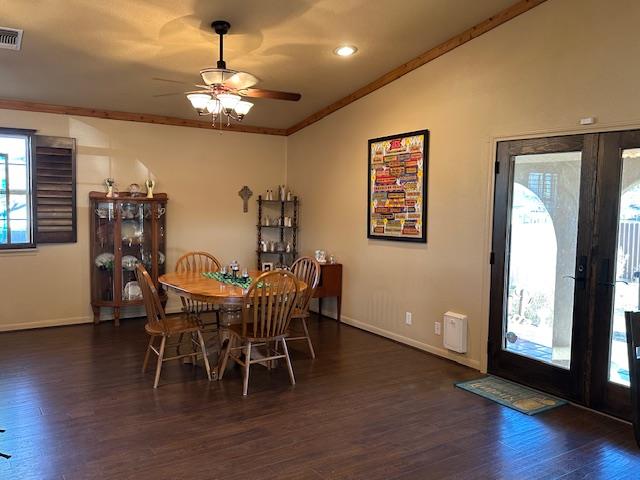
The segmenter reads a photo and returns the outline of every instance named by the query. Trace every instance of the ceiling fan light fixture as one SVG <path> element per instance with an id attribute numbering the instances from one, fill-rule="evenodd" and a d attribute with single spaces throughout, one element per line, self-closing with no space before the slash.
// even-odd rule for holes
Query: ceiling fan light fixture
<path id="1" fill-rule="evenodd" d="M 219 100 L 215 98 L 211 98 L 207 104 L 206 109 L 206 110 L 208 114 L 212 114 L 215 116 L 219 114 L 222 110 L 222 106 Z"/>
<path id="2" fill-rule="evenodd" d="M 343 45 L 338 47 L 334 50 L 334 54 L 335 54 L 341 57 L 348 57 L 354 55 L 358 50 L 357 46 L 351 45 Z"/>
<path id="3" fill-rule="evenodd" d="M 226 115 L 231 114 L 238 103 L 242 98 L 238 95 L 227 93 L 217 95 L 217 99 L 219 100 L 223 110 Z"/>
<path id="4" fill-rule="evenodd" d="M 237 72 L 233 70 L 223 69 L 211 67 L 209 68 L 205 68 L 200 71 L 201 77 L 205 84 L 208 85 L 224 84 L 225 83 L 234 76 Z"/>
<path id="5" fill-rule="evenodd" d="M 253 103 L 248 101 L 240 100 L 236 105 L 234 109 L 238 117 L 238 120 L 242 120 L 246 114 L 250 111 L 253 106 Z"/>
<path id="6" fill-rule="evenodd" d="M 199 93 L 192 93 L 186 95 L 191 104 L 196 110 L 201 111 L 207 108 L 208 104 L 211 100 L 211 96 L 207 94 Z"/>

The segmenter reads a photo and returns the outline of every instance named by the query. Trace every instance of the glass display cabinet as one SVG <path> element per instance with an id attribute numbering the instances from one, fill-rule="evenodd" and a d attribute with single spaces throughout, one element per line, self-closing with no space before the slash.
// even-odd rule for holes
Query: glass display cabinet
<path id="1" fill-rule="evenodd" d="M 148 271 L 157 287 L 159 276 L 165 273 L 166 231 L 166 214 L 167 194 L 157 193 L 151 198 L 121 194 L 117 197 L 109 198 L 103 192 L 90 192 L 90 218 L 91 300 L 95 324 L 100 322 L 100 312 L 102 307 L 112 308 L 115 325 L 119 325 L 121 307 L 143 305 L 141 290 L 136 280 L 135 268 L 141 262 Z M 162 303 L 166 304 L 166 293 L 160 292 Z"/>

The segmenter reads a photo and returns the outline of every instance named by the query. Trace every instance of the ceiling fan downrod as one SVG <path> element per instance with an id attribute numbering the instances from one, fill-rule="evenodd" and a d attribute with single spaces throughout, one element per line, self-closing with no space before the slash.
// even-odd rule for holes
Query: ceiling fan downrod
<path id="1" fill-rule="evenodd" d="M 229 22 L 221 20 L 216 21 L 212 22 L 211 26 L 214 30 L 219 36 L 219 59 L 217 62 L 217 68 L 222 69 L 226 69 L 226 63 L 223 57 L 223 38 L 228 32 L 231 26 Z"/>

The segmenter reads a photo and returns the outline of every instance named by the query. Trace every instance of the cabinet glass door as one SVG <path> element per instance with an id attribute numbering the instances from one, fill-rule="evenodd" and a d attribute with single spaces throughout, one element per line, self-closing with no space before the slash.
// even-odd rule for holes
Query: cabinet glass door
<path id="1" fill-rule="evenodd" d="M 93 211 L 95 231 L 93 250 L 95 254 L 94 263 L 95 275 L 93 298 L 98 301 L 111 302 L 114 300 L 115 285 L 115 274 L 118 270 L 115 265 L 116 253 L 116 243 L 115 239 L 116 223 L 116 210 L 114 202 L 98 202 L 94 212 Z"/>
<path id="2" fill-rule="evenodd" d="M 152 217 L 149 203 L 134 201 L 127 201 L 122 203 L 121 208 L 122 223 L 121 228 L 122 258 L 120 271 L 122 276 L 122 300 L 126 302 L 134 302 L 142 300 L 142 294 L 136 278 L 135 271 L 137 264 L 144 263 L 146 259 L 151 258 L 153 236 L 152 227 Z"/>

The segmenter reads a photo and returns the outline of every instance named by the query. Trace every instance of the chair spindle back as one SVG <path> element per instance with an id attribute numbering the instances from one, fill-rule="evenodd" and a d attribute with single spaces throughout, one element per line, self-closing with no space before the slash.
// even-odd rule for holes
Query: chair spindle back
<path id="1" fill-rule="evenodd" d="M 297 308 L 303 312 L 307 312 L 311 300 L 319 284 L 321 270 L 320 265 L 316 259 L 307 256 L 298 258 L 291 267 L 291 271 L 299 280 L 304 282 L 307 284 L 307 288 L 303 293 L 298 295 Z"/>
<path id="2" fill-rule="evenodd" d="M 138 284 L 141 289 L 146 312 L 147 314 L 148 324 L 159 327 L 162 332 L 167 332 L 167 328 L 165 322 L 165 313 L 163 308 L 156 288 L 148 272 L 142 264 L 137 264 L 135 272 Z"/>
<path id="3" fill-rule="evenodd" d="M 244 297 L 243 320 L 243 335 L 256 338 L 270 338 L 284 335 L 287 331 L 297 299 L 299 285 L 296 276 L 288 271 L 278 270 L 264 273 L 254 280 Z"/>
<path id="4" fill-rule="evenodd" d="M 219 271 L 221 267 L 221 263 L 212 255 L 206 252 L 198 251 L 191 251 L 181 256 L 176 262 L 175 271 L 179 273 L 186 273 L 190 272 L 194 273 L 213 272 Z M 206 303 L 189 299 L 181 296 L 181 300 L 185 311 L 196 314 L 213 310 L 213 306 Z"/>

